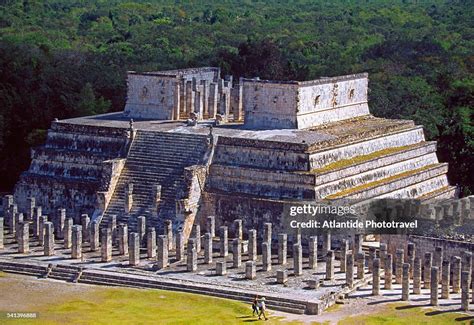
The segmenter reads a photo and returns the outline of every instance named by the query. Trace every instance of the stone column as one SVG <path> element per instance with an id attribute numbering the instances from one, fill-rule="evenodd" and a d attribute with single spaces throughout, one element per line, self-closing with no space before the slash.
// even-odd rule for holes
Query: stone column
<path id="1" fill-rule="evenodd" d="M 461 290 L 460 286 L 461 268 L 461 258 L 457 256 L 454 256 L 452 260 L 453 262 L 452 273 L 452 279 L 453 293 L 459 293 Z"/>
<path id="2" fill-rule="evenodd" d="M 227 274 L 226 267 L 226 262 L 224 261 L 222 262 L 217 262 L 216 265 L 216 274 L 222 276 Z"/>
<path id="3" fill-rule="evenodd" d="M 449 299 L 450 295 L 449 293 L 450 289 L 450 262 L 447 260 L 443 260 L 442 265 L 442 277 L 441 284 L 442 282 L 441 294 L 441 298 L 444 299 Z"/>
<path id="4" fill-rule="evenodd" d="M 375 258 L 373 261 L 373 267 L 372 286 L 372 293 L 374 296 L 378 296 L 380 293 L 380 260 L 379 258 Z"/>
<path id="5" fill-rule="evenodd" d="M 334 278 L 334 252 L 331 250 L 330 249 L 327 253 L 326 258 L 326 280 L 333 280 Z"/>
<path id="6" fill-rule="evenodd" d="M 99 249 L 100 244 L 99 243 L 99 225 L 97 221 L 98 220 L 95 220 L 91 222 L 90 227 L 90 250 L 93 251 L 98 251 Z"/>
<path id="7" fill-rule="evenodd" d="M 209 118 L 211 119 L 215 119 L 216 117 L 217 112 L 218 96 L 218 91 L 217 84 L 215 83 L 210 83 L 209 100 L 208 106 L 209 110 Z"/>
<path id="8" fill-rule="evenodd" d="M 349 288 L 353 288 L 354 280 L 354 262 L 352 253 L 350 253 L 346 255 L 346 266 L 347 264 L 346 271 L 346 284 L 347 284 Z"/>
<path id="9" fill-rule="evenodd" d="M 157 239 L 157 263 L 156 265 L 158 269 L 162 269 L 168 267 L 169 263 L 169 252 L 168 236 L 166 235 L 159 235 Z"/>
<path id="10" fill-rule="evenodd" d="M 34 237 L 38 237 L 39 235 L 39 218 L 42 214 L 42 207 L 40 206 L 38 206 L 34 208 L 33 221 L 33 235 Z"/>
<path id="11" fill-rule="evenodd" d="M 146 217 L 144 216 L 140 216 L 138 217 L 137 218 L 137 232 L 139 237 L 140 247 L 144 241 L 144 238 L 146 234 Z"/>
<path id="12" fill-rule="evenodd" d="M 15 238 L 18 242 L 19 238 L 19 233 L 21 224 L 24 222 L 24 217 L 23 213 L 17 213 L 13 219 L 14 220 L 15 228 Z"/>
<path id="13" fill-rule="evenodd" d="M 78 225 L 73 225 L 71 231 L 72 247 L 71 251 L 71 255 L 72 259 L 82 259 L 82 226 Z"/>
<path id="14" fill-rule="evenodd" d="M 392 254 L 387 254 L 385 259 L 384 268 L 384 274 L 385 272 L 384 279 L 384 289 L 391 290 L 392 288 L 392 279 L 393 261 Z"/>
<path id="15" fill-rule="evenodd" d="M 26 219 L 30 221 L 33 220 L 34 210 L 36 203 L 36 202 L 34 197 L 28 197 L 26 201 Z"/>
<path id="16" fill-rule="evenodd" d="M 385 243 L 380 243 L 380 248 L 379 252 L 380 262 L 381 268 L 385 268 L 384 264 L 386 259 L 387 251 L 387 244 Z"/>
<path id="17" fill-rule="evenodd" d="M 470 277 L 470 273 L 467 271 L 462 271 L 461 276 L 461 310 L 464 311 L 468 311 L 469 309 L 469 289 L 471 280 Z"/>
<path id="18" fill-rule="evenodd" d="M 119 224 L 118 229 L 118 233 L 119 251 L 120 255 L 128 255 L 129 250 L 128 245 L 129 247 L 128 240 L 128 225 L 126 224 Z"/>
<path id="19" fill-rule="evenodd" d="M 345 272 L 346 268 L 346 256 L 349 249 L 349 241 L 345 239 L 344 238 L 341 242 L 340 257 L 340 270 L 341 272 Z"/>
<path id="20" fill-rule="evenodd" d="M 430 292 L 430 304 L 433 306 L 438 306 L 438 293 L 439 273 L 439 268 L 435 266 L 434 265 L 431 269 L 431 282 L 430 287 L 431 291 Z"/>
<path id="21" fill-rule="evenodd" d="M 182 261 L 184 258 L 184 233 L 181 231 L 177 233 L 176 238 L 176 260 L 178 261 Z"/>
<path id="22" fill-rule="evenodd" d="M 86 214 L 82 214 L 81 217 L 82 233 L 82 237 L 83 243 L 85 242 L 89 242 L 90 240 L 89 236 L 90 232 L 89 230 L 90 224 L 90 219 L 88 215 Z"/>
<path id="23" fill-rule="evenodd" d="M 263 241 L 269 243 L 271 246 L 272 234 L 272 223 L 264 223 L 264 230 Z"/>
<path id="24" fill-rule="evenodd" d="M 463 254 L 462 255 L 461 270 L 464 271 L 469 271 L 470 273 L 472 266 L 472 253 L 467 251 L 465 251 L 461 253 Z"/>
<path id="25" fill-rule="evenodd" d="M 302 239 L 301 229 L 299 228 L 298 227 L 295 231 L 294 235 L 293 236 L 294 239 L 293 244 L 301 244 L 302 246 L 302 242 L 301 237 Z"/>
<path id="26" fill-rule="evenodd" d="M 73 220 L 72 218 L 68 218 L 65 220 L 64 229 L 64 243 L 63 247 L 66 249 L 70 249 L 72 244 L 72 234 Z"/>
<path id="27" fill-rule="evenodd" d="M 187 256 L 187 271 L 192 272 L 198 271 L 197 270 L 197 252 L 195 246 L 196 248 L 196 239 L 190 239 L 189 241 L 188 239 Z"/>
<path id="28" fill-rule="evenodd" d="M 368 268 L 368 272 L 371 273 L 372 273 L 373 260 L 375 259 L 376 255 L 376 248 L 374 247 L 369 247 Z"/>
<path id="29" fill-rule="evenodd" d="M 44 225 L 44 255 L 47 256 L 53 256 L 55 252 L 54 243 L 55 238 L 54 237 L 54 226 L 52 222 L 45 222 Z"/>
<path id="30" fill-rule="evenodd" d="M 255 261 L 247 261 L 245 267 L 245 278 L 249 280 L 253 280 L 256 279 L 256 265 Z"/>
<path id="31" fill-rule="evenodd" d="M 288 280 L 288 274 L 287 270 L 279 270 L 278 269 L 276 279 L 277 277 L 277 283 L 280 284 L 286 284 Z"/>
<path id="32" fill-rule="evenodd" d="M 63 239 L 63 233 L 64 225 L 66 217 L 66 209 L 65 209 L 62 208 L 57 210 L 56 223 L 55 222 L 56 230 L 55 228 L 56 235 L 58 239 Z"/>
<path id="33" fill-rule="evenodd" d="M 362 247 L 363 239 L 361 234 L 355 234 L 354 239 L 353 255 L 354 253 L 355 255 L 362 251 Z"/>
<path id="34" fill-rule="evenodd" d="M 0 217 L 0 249 L 4 249 L 4 218 L 2 217 Z"/>
<path id="35" fill-rule="evenodd" d="M 285 233 L 282 233 L 278 234 L 278 264 L 282 265 L 286 265 L 287 261 L 287 234 Z"/>
<path id="36" fill-rule="evenodd" d="M 301 244 L 296 244 L 294 245 L 293 246 L 293 254 L 294 270 L 294 274 L 295 276 L 299 276 L 302 275 L 303 263 L 302 248 Z"/>
<path id="37" fill-rule="evenodd" d="M 241 265 L 242 264 L 241 259 L 241 243 L 239 238 L 235 238 L 232 243 L 233 262 L 233 267 L 235 268 L 239 268 Z"/>
<path id="38" fill-rule="evenodd" d="M 101 239 L 100 237 L 101 243 L 101 261 L 104 262 L 110 262 L 112 259 L 112 238 L 111 229 L 107 227 L 108 228 L 105 228 L 101 229 Z"/>
<path id="39" fill-rule="evenodd" d="M 407 260 L 406 262 L 410 264 L 410 278 L 413 278 L 413 270 L 415 255 L 416 254 L 415 245 L 414 243 L 408 243 L 407 248 Z"/>
<path id="40" fill-rule="evenodd" d="M 248 252 L 249 260 L 254 261 L 258 260 L 257 259 L 257 233 L 255 229 L 250 229 L 248 237 L 249 237 L 248 244 Z"/>
<path id="41" fill-rule="evenodd" d="M 147 242 L 147 258 L 152 259 L 156 259 L 156 245 L 157 241 L 156 236 L 156 230 L 153 228 L 148 228 L 146 236 Z"/>
<path id="42" fill-rule="evenodd" d="M 432 258 L 432 253 L 430 252 L 426 252 L 424 256 L 424 271 L 423 275 L 424 283 L 424 288 L 429 289 L 430 289 L 431 285 L 431 278 Z"/>
<path id="43" fill-rule="evenodd" d="M 140 261 L 140 236 L 139 234 L 134 232 L 135 233 L 130 233 L 129 240 L 129 265 L 131 266 L 135 266 L 139 265 Z"/>
<path id="44" fill-rule="evenodd" d="M 357 256 L 357 279 L 362 279 L 364 278 L 365 270 L 364 271 L 365 265 L 365 255 L 363 252 L 359 252 L 356 256 Z"/>
<path id="45" fill-rule="evenodd" d="M 317 269 L 317 265 L 318 261 L 317 259 L 318 249 L 317 243 L 318 245 L 318 240 L 317 236 L 311 236 L 308 241 L 309 247 L 308 246 L 309 258 L 309 267 L 312 271 L 313 270 Z"/>
<path id="46" fill-rule="evenodd" d="M 207 232 L 211 234 L 211 238 L 214 238 L 215 236 L 215 217 L 213 216 L 208 216 L 206 220 L 206 228 Z"/>
<path id="47" fill-rule="evenodd" d="M 47 221 L 47 216 L 40 216 L 39 219 L 38 232 L 39 230 L 38 237 L 38 241 L 40 246 L 44 246 L 45 228 L 45 224 Z"/>
<path id="48" fill-rule="evenodd" d="M 326 256 L 328 251 L 331 250 L 331 235 L 329 231 L 323 234 L 323 238 L 322 253 L 323 256 Z"/>
<path id="49" fill-rule="evenodd" d="M 228 256 L 228 227 L 226 226 L 221 226 L 220 229 L 220 255 L 221 257 L 225 257 Z"/>
<path id="50" fill-rule="evenodd" d="M 18 252 L 26 254 L 29 253 L 29 221 L 25 221 L 19 224 L 18 249 Z"/>
<path id="51" fill-rule="evenodd" d="M 199 254 L 201 251 L 201 236 L 200 225 L 196 224 L 192 226 L 194 227 L 193 228 L 192 230 L 193 238 L 195 238 L 196 239 L 195 244 L 196 253 Z"/>
<path id="52" fill-rule="evenodd" d="M 442 274 L 442 270 L 443 252 L 443 248 L 441 247 L 436 247 L 435 250 L 433 258 L 433 266 L 439 267 L 438 268 L 439 273 L 440 275 Z M 438 280 L 441 280 L 441 276 L 440 279 Z"/>
<path id="53" fill-rule="evenodd" d="M 404 250 L 402 249 L 397 249 L 396 251 L 395 270 L 395 282 L 398 284 L 402 284 L 403 260 L 404 262 Z"/>
<path id="54" fill-rule="evenodd" d="M 271 258 L 271 251 L 270 244 L 267 242 L 263 242 L 262 245 L 262 257 L 263 267 L 263 271 L 270 271 L 272 267 Z"/>
<path id="55" fill-rule="evenodd" d="M 420 294 L 421 292 L 421 274 L 422 276 L 421 267 L 421 259 L 417 257 L 417 258 L 414 259 L 413 270 L 413 294 Z"/>
<path id="56" fill-rule="evenodd" d="M 167 236 L 168 250 L 172 250 L 173 248 L 173 244 L 174 240 L 173 235 L 173 228 L 172 221 L 170 220 L 165 220 L 164 223 L 164 235 L 166 235 Z"/>
<path id="57" fill-rule="evenodd" d="M 235 220 L 234 220 L 233 224 L 234 238 L 237 238 L 241 240 L 243 239 L 243 224 L 241 219 L 237 219 Z"/>
<path id="58" fill-rule="evenodd" d="M 402 266 L 402 301 L 408 301 L 409 299 L 409 294 L 410 268 L 410 264 L 408 263 L 403 263 Z"/>
<path id="59" fill-rule="evenodd" d="M 211 264 L 213 259 L 213 251 L 212 240 L 212 236 L 210 232 L 206 232 L 204 236 L 204 263 L 207 264 Z"/>

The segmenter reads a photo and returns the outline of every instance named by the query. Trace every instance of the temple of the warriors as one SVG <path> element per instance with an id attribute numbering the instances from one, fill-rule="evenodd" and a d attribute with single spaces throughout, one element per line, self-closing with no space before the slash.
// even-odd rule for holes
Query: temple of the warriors
<path id="1" fill-rule="evenodd" d="M 393 302 L 393 296 L 442 309 L 431 313 L 441 313 L 452 307 L 473 316 L 474 300 L 474 196 L 458 199 L 446 176 L 448 165 L 438 161 L 435 142 L 425 140 L 423 129 L 412 121 L 377 118 L 370 114 L 368 103 L 368 74 L 359 74 L 300 82 L 222 77 L 217 67 L 142 73 L 129 71 L 127 101 L 123 112 L 53 121 L 44 145 L 33 149 L 31 165 L 21 176 L 12 195 L 4 195 L 0 212 L 0 271 L 86 284 L 169 290 L 209 295 L 251 303 L 256 295 L 265 296 L 268 309 L 290 313 L 318 315 L 334 303 L 369 295 L 373 303 Z M 310 233 L 287 226 L 289 208 L 300 207 L 303 201 L 332 206 L 355 206 L 361 211 L 371 210 L 375 216 L 388 215 L 390 221 L 419 222 L 418 232 L 393 232 L 366 233 L 357 231 Z M 362 215 L 358 214 L 353 219 L 362 223 Z"/>
<path id="2" fill-rule="evenodd" d="M 296 201 L 322 199 L 333 201 L 348 199 L 354 203 L 376 198 L 416 198 L 425 201 L 453 197 L 455 188 L 449 185 L 446 175 L 448 165 L 437 160 L 435 142 L 425 140 L 423 128 L 408 120 L 393 120 L 374 117 L 370 113 L 368 103 L 368 77 L 366 73 L 306 81 L 275 81 L 226 77 L 221 80 L 219 68 L 199 68 L 156 72 L 129 72 L 127 102 L 123 112 L 53 121 L 45 145 L 32 149 L 32 161 L 29 169 L 23 173 L 15 189 L 15 200 L 20 208 L 25 208 L 29 197 L 34 197 L 45 214 L 65 207 L 67 215 L 77 218 L 84 214 L 101 219 L 116 215 L 120 222 L 126 222 L 134 229 L 137 216 L 145 216 L 149 225 L 158 226 L 166 219 L 173 220 L 174 227 L 181 229 L 188 235 L 192 224 L 209 215 L 216 215 L 218 223 L 240 218 L 246 220 L 246 227 L 257 227 L 265 222 L 277 223 L 285 205 Z"/>

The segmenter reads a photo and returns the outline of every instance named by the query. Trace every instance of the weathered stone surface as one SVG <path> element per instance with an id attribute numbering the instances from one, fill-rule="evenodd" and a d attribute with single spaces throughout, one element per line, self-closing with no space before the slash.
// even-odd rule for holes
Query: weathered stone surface
<path id="1" fill-rule="evenodd" d="M 469 292 L 471 279 L 470 278 L 471 275 L 469 271 L 462 271 L 461 276 L 461 310 L 466 311 L 470 310 L 469 309 Z"/>
<path id="2" fill-rule="evenodd" d="M 404 250 L 402 249 L 397 249 L 395 259 L 395 282 L 398 284 L 402 284 L 402 274 L 403 270 L 404 254 Z"/>
<path id="3" fill-rule="evenodd" d="M 236 238 L 242 240 L 243 238 L 243 223 L 242 219 L 235 219 L 233 223 L 233 232 L 234 238 Z"/>
<path id="4" fill-rule="evenodd" d="M 249 280 L 252 280 L 256 279 L 256 265 L 255 261 L 247 261 L 245 265 L 245 278 Z"/>
<path id="5" fill-rule="evenodd" d="M 82 214 L 81 217 L 82 233 L 82 237 L 83 243 L 91 241 L 90 240 L 90 219 L 88 215 L 86 214 Z"/>
<path id="6" fill-rule="evenodd" d="M 157 239 L 157 261 L 156 265 L 158 269 L 161 269 L 169 266 L 169 251 L 168 238 L 170 238 L 166 235 L 159 235 Z"/>
<path id="7" fill-rule="evenodd" d="M 327 252 L 326 259 L 326 280 L 333 280 L 334 278 L 334 268 L 335 260 L 334 251 L 330 250 Z"/>
<path id="8" fill-rule="evenodd" d="M 393 263 L 393 259 L 391 254 L 387 254 L 385 259 L 384 268 L 384 289 L 391 290 L 392 288 L 392 277 Z"/>
<path id="9" fill-rule="evenodd" d="M 204 234 L 204 263 L 209 264 L 211 264 L 213 259 L 213 253 L 212 236 L 210 232 Z"/>
<path id="10" fill-rule="evenodd" d="M 72 234 L 73 220 L 72 218 L 68 218 L 65 220 L 64 229 L 64 238 L 63 247 L 66 249 L 70 249 L 72 244 Z"/>
<path id="11" fill-rule="evenodd" d="M 372 295 L 377 296 L 380 294 L 380 260 L 379 258 L 375 258 L 373 261 L 373 265 L 372 284 Z"/>
<path id="12" fill-rule="evenodd" d="M 211 237 L 214 238 L 215 236 L 215 216 L 208 216 L 206 219 L 206 231 L 211 234 Z"/>
<path id="13" fill-rule="evenodd" d="M 458 256 L 454 256 L 452 259 L 452 289 L 453 293 L 459 293 L 461 289 L 461 258 Z"/>
<path id="14" fill-rule="evenodd" d="M 300 276 L 302 275 L 303 265 L 303 261 L 302 248 L 301 244 L 296 244 L 294 245 L 293 246 L 293 262 L 294 275 L 296 276 Z"/>
<path id="15" fill-rule="evenodd" d="M 365 255 L 363 252 L 359 252 L 356 256 L 357 264 L 357 279 L 363 279 L 365 272 Z"/>
<path id="16" fill-rule="evenodd" d="M 270 271 L 272 267 L 271 248 L 269 243 L 267 242 L 263 242 L 262 245 L 262 261 L 263 265 L 262 267 L 263 271 Z"/>
<path id="17" fill-rule="evenodd" d="M 432 257 L 432 253 L 430 252 L 426 252 L 424 256 L 424 268 L 423 266 L 424 272 L 424 276 L 423 274 L 424 282 L 424 288 L 429 289 L 430 289 L 431 285 L 431 279 Z"/>
<path id="18" fill-rule="evenodd" d="M 147 257 L 150 259 L 156 259 L 156 251 L 157 251 L 156 247 L 157 241 L 156 234 L 156 230 L 153 228 L 149 228 L 147 231 Z"/>
<path id="19" fill-rule="evenodd" d="M 129 251 L 129 241 L 128 243 L 129 238 L 128 229 L 128 225 L 126 224 L 119 224 L 118 228 L 118 232 L 119 250 L 120 255 L 128 255 Z"/>
<path id="20" fill-rule="evenodd" d="M 140 264 L 140 236 L 138 233 L 132 232 L 134 233 L 130 233 L 129 240 L 129 265 L 132 266 L 136 266 Z"/>
<path id="21" fill-rule="evenodd" d="M 408 301 L 409 299 L 409 291 L 410 273 L 409 275 L 410 269 L 410 264 L 408 263 L 403 263 L 402 266 L 402 296 L 401 300 L 404 301 Z"/>
<path id="22" fill-rule="evenodd" d="M 254 261 L 258 260 L 257 259 L 257 232 L 255 229 L 251 229 L 250 231 L 249 229 L 248 240 L 248 254 L 249 260 Z"/>
<path id="23" fill-rule="evenodd" d="M 82 226 L 78 225 L 73 225 L 71 231 L 71 242 L 72 240 L 71 247 L 71 258 L 74 259 L 82 259 L 82 246 L 83 242 L 82 237 L 83 232 L 82 231 Z"/>
<path id="24" fill-rule="evenodd" d="M 0 249 L 4 249 L 4 218 L 2 217 L 0 217 Z"/>
<path id="25" fill-rule="evenodd" d="M 280 284 L 286 284 L 288 280 L 288 274 L 287 270 L 278 270 L 277 273 L 277 283 Z"/>
<path id="26" fill-rule="evenodd" d="M 441 297 L 443 299 L 449 299 L 450 295 L 450 262 L 447 260 L 443 260 L 442 265 L 442 277 L 441 284 L 442 282 Z"/>
<path id="27" fill-rule="evenodd" d="M 164 235 L 168 236 L 167 237 L 168 243 L 168 250 L 173 250 L 174 246 L 173 245 L 174 241 L 173 230 L 173 225 L 172 220 L 165 220 L 164 225 Z"/>
<path id="28" fill-rule="evenodd" d="M 185 250 L 184 243 L 184 235 L 182 231 L 181 231 L 177 233 L 176 238 L 176 260 L 178 261 L 182 261 L 184 258 L 184 248 Z"/>
<path id="29" fill-rule="evenodd" d="M 352 253 L 350 253 L 346 255 L 346 284 L 347 284 L 349 288 L 353 288 L 354 282 L 354 259 Z"/>
<path id="30" fill-rule="evenodd" d="M 439 269 L 437 266 L 433 266 L 432 268 L 431 266 L 431 275 L 430 280 L 431 278 L 430 291 L 430 304 L 433 306 L 438 306 L 438 301 L 439 295 L 438 291 L 439 275 Z"/>
<path id="31" fill-rule="evenodd" d="M 313 270 L 317 269 L 318 261 L 318 255 L 317 257 L 318 251 L 318 240 L 317 236 L 311 236 L 308 241 L 309 264 L 309 268 Z"/>
<path id="32" fill-rule="evenodd" d="M 221 226 L 220 229 L 220 255 L 221 257 L 225 257 L 228 256 L 228 230 L 227 226 Z"/>
<path id="33" fill-rule="evenodd" d="M 55 247 L 54 243 L 55 239 L 54 234 L 54 226 L 52 222 L 45 222 L 44 225 L 44 255 L 47 256 L 53 256 L 55 253 Z"/>
<path id="34" fill-rule="evenodd" d="M 194 224 L 196 225 L 193 225 L 192 233 L 192 237 L 195 238 L 195 248 L 198 255 L 201 251 L 201 232 L 200 225 Z"/>
<path id="35" fill-rule="evenodd" d="M 417 256 L 414 260 L 413 269 L 413 294 L 420 294 L 421 292 L 421 278 L 422 274 L 421 267 L 421 259 L 418 257 Z"/>
<path id="36" fill-rule="evenodd" d="M 25 221 L 19 224 L 18 239 L 18 252 L 21 253 L 29 253 L 30 248 L 29 247 L 29 227 L 30 225 L 28 221 Z"/>
<path id="37" fill-rule="evenodd" d="M 112 236 L 111 229 L 107 227 L 108 228 L 105 228 L 101 229 L 100 239 L 101 245 L 101 261 L 104 262 L 110 262 L 112 259 Z"/>
<path id="38" fill-rule="evenodd" d="M 225 261 L 220 261 L 216 263 L 216 274 L 222 276 L 227 274 L 226 263 Z"/>
<path id="39" fill-rule="evenodd" d="M 263 241 L 271 244 L 272 238 L 272 223 L 264 223 L 264 230 L 263 237 Z"/>
<path id="40" fill-rule="evenodd" d="M 91 222 L 90 227 L 90 237 L 89 235 L 90 241 L 90 250 L 94 252 L 94 251 L 98 251 L 100 246 L 100 232 L 99 225 L 97 222 L 97 220 L 95 220 Z"/>
<path id="41" fill-rule="evenodd" d="M 287 234 L 285 233 L 282 233 L 278 234 L 278 264 L 282 265 L 286 265 L 287 261 Z"/>

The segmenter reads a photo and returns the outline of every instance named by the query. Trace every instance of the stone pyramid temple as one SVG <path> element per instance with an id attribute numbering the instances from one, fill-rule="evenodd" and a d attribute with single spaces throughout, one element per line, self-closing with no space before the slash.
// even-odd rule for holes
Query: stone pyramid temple
<path id="1" fill-rule="evenodd" d="M 448 165 L 438 161 L 435 142 L 426 141 L 422 126 L 415 125 L 413 121 L 377 118 L 370 114 L 368 103 L 368 77 L 366 73 L 306 81 L 275 81 L 226 77 L 221 80 L 219 68 L 197 68 L 143 73 L 129 72 L 127 102 L 123 112 L 53 121 L 45 145 L 32 149 L 31 166 L 21 176 L 14 193 L 20 209 L 26 209 L 29 197 L 35 197 L 37 206 L 42 206 L 44 214 L 53 213 L 59 208 L 65 208 L 67 214 L 78 220 L 84 213 L 99 221 L 115 215 L 118 221 L 128 223 L 131 229 L 135 228 L 138 216 L 145 216 L 148 225 L 160 227 L 167 218 L 188 236 L 194 222 L 205 222 L 206 216 L 216 215 L 216 226 L 238 218 L 245 220 L 246 227 L 259 229 L 264 222 L 273 222 L 277 227 L 285 206 L 306 200 L 325 200 L 331 202 L 348 199 L 357 203 L 376 198 L 412 198 L 424 201 L 453 198 L 456 189 L 449 185 L 446 174 Z"/>

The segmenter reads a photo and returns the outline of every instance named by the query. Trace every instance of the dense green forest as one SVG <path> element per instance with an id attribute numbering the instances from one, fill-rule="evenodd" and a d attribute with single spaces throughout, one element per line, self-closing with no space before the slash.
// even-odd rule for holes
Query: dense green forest
<path id="1" fill-rule="evenodd" d="M 438 141 L 439 159 L 450 163 L 450 183 L 460 186 L 464 194 L 474 193 L 474 180 L 471 169 L 474 165 L 474 126 L 472 121 L 474 108 L 474 22 L 472 1 L 344 1 L 286 0 L 276 1 L 226 0 L 177 1 L 37 0 L 12 1 L 0 0 L 0 190 L 11 190 L 19 175 L 29 165 L 29 148 L 41 144 L 52 119 L 123 110 L 126 91 L 126 71 L 177 68 L 209 65 L 220 66 L 224 72 L 238 76 L 258 76 L 270 79 L 293 79 L 304 80 L 367 71 L 370 75 L 370 107 L 375 116 L 412 119 L 424 125 L 428 139 Z"/>

